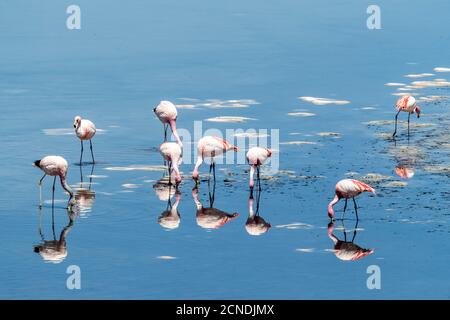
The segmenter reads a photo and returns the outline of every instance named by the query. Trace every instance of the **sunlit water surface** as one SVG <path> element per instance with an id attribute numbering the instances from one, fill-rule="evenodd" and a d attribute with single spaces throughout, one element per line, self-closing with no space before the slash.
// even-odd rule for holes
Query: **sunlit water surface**
<path id="1" fill-rule="evenodd" d="M 450 67 L 449 18 L 450 2 L 377 1 L 382 10 L 382 30 L 367 30 L 366 23 L 368 1 L 285 1 L 276 4 L 257 1 L 136 1 L 124 3 L 79 0 L 82 11 L 82 31 L 68 31 L 65 27 L 67 2 L 8 1 L 0 4 L 0 105 L 3 123 L 0 127 L 2 191 L 0 205 L 0 238 L 3 248 L 0 270 L 0 298 L 66 299 L 93 298 L 177 299 L 196 298 L 363 298 L 449 298 L 450 215 L 449 116 L 448 85 L 413 85 L 412 81 L 448 81 L 450 73 L 433 71 L 437 67 Z M 234 129 L 279 129 L 280 173 L 263 179 L 258 211 L 261 225 L 272 226 L 259 236 L 250 235 L 245 227 L 249 213 L 247 165 L 217 165 L 217 183 L 214 195 L 214 216 L 209 218 L 197 210 L 199 202 L 205 209 L 211 205 L 206 181 L 202 181 L 196 195 L 190 175 L 194 164 L 182 164 L 183 180 L 178 194 L 157 183 L 164 173 L 158 147 L 162 140 L 162 127 L 151 110 L 163 98 L 179 105 L 178 127 L 193 131 L 194 120 L 203 120 L 203 128 Z M 51 178 L 44 181 L 44 207 L 40 213 L 38 181 L 42 174 L 30 164 L 46 154 L 60 154 L 70 161 L 68 182 L 77 190 L 78 214 L 71 224 L 64 206 L 68 200 L 57 184 L 53 220 L 51 200 Z M 376 187 L 378 196 L 364 194 L 358 199 L 360 220 L 357 226 L 351 203 L 344 222 L 338 220 L 328 229 L 327 205 L 333 196 L 335 182 L 346 177 L 358 178 Z M 405 126 L 401 123 L 397 142 L 392 141 L 395 93 L 415 93 L 424 114 L 420 119 L 412 118 L 411 137 L 407 139 Z M 100 130 L 93 142 L 98 163 L 92 168 L 87 151 L 80 171 L 79 144 L 71 128 L 74 116 L 78 114 L 94 121 Z M 67 267 L 74 264 L 81 268 L 81 290 L 66 289 Z M 374 265 L 381 267 L 381 290 L 367 289 L 367 267 Z M 347 261 L 365 249 L 371 250 L 354 261 Z M 343 203 L 337 204 L 337 218 L 342 215 Z M 340 242 L 335 252 L 332 238 Z M 34 246 L 41 246 L 41 254 L 35 253 Z M 206 175 L 208 167 L 203 165 L 200 171 Z M 170 194 L 172 211 L 166 202 Z M 185 148 L 193 148 L 186 140 Z M 424 77 L 404 77 L 411 74 Z"/>

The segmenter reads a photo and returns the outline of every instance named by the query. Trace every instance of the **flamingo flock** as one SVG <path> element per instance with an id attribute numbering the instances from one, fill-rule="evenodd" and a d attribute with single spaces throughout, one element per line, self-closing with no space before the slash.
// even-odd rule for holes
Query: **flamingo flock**
<path id="1" fill-rule="evenodd" d="M 152 110 L 163 126 L 164 139 L 159 148 L 161 154 L 167 167 L 169 179 L 169 185 L 172 185 L 172 174 L 174 177 L 177 191 L 182 179 L 179 167 L 182 163 L 183 151 L 183 144 L 177 131 L 178 112 L 176 107 L 171 101 L 162 101 Z M 209 160 L 209 167 L 208 186 L 212 175 L 215 185 L 216 175 L 216 167 L 215 158 L 230 151 L 239 152 L 239 148 L 222 138 L 215 136 L 204 136 L 197 142 L 197 159 L 192 174 L 192 178 L 195 182 L 194 195 L 197 196 L 197 187 L 199 183 L 199 168 L 205 160 Z M 44 172 L 43 177 L 39 180 L 40 196 L 39 206 L 42 207 L 42 182 L 47 175 L 54 177 L 52 199 L 54 200 L 56 178 L 59 177 L 62 187 L 69 195 L 68 209 L 74 204 L 74 194 L 67 181 L 68 163 L 62 156 L 47 156 L 34 162 L 35 166 Z M 334 197 L 328 206 L 328 216 L 333 221 L 335 216 L 334 207 L 340 199 L 345 199 L 344 212 L 345 213 L 349 199 L 353 200 L 356 217 L 359 220 L 355 198 L 365 191 L 375 194 L 375 189 L 360 181 L 352 179 L 343 179 L 336 184 Z M 261 192 L 260 168 L 272 155 L 272 150 L 257 146 L 249 149 L 246 155 L 246 159 L 249 166 L 249 188 L 252 196 L 255 185 L 254 176 L 256 172 L 256 183 L 257 191 Z M 81 141 L 80 166 L 82 165 L 84 141 L 89 141 L 92 163 L 95 164 L 92 140 L 97 132 L 96 126 L 92 121 L 76 116 L 73 125 L 76 136 Z M 421 110 L 413 96 L 403 96 L 396 103 L 395 127 L 393 137 L 397 135 L 397 120 L 401 111 L 408 113 L 408 137 L 410 133 L 409 127 L 411 114 L 415 114 L 420 117 Z M 175 142 L 168 141 L 167 133 L 169 126 L 175 139 Z M 199 213 L 205 210 L 197 200 Z"/>

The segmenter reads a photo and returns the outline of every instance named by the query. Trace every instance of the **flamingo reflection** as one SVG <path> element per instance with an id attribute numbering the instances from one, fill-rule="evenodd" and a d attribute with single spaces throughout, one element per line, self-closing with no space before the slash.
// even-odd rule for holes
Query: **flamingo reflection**
<path id="1" fill-rule="evenodd" d="M 34 252 L 39 254 L 45 262 L 54 263 L 56 264 L 62 262 L 67 256 L 67 247 L 66 238 L 72 228 L 74 224 L 74 218 L 76 214 L 72 211 L 68 210 L 69 222 L 62 230 L 58 238 L 56 237 L 54 219 L 54 205 L 52 208 L 52 226 L 53 240 L 46 240 L 42 230 L 42 209 L 39 209 L 39 233 L 41 237 L 42 242 L 38 245 L 34 245 Z"/>
<path id="2" fill-rule="evenodd" d="M 372 249 L 366 249 L 362 248 L 356 244 L 354 242 L 357 233 L 358 221 L 357 219 L 354 229 L 353 234 L 351 241 L 347 241 L 347 232 L 344 225 L 343 220 L 342 222 L 344 237 L 343 241 L 338 238 L 333 232 L 334 228 L 334 223 L 330 222 L 328 225 L 328 237 L 333 241 L 334 245 L 333 251 L 337 258 L 341 260 L 348 261 L 355 261 L 367 256 L 373 253 L 375 251 Z"/>
<path id="3" fill-rule="evenodd" d="M 176 191 L 175 196 L 176 201 L 173 205 L 171 202 L 171 197 L 168 197 L 166 210 L 160 215 L 158 219 L 158 223 L 164 228 L 169 229 L 175 229 L 179 227 L 180 223 L 180 215 L 178 211 L 178 206 L 180 202 L 181 197 L 181 193 L 178 191 Z"/>
<path id="4" fill-rule="evenodd" d="M 205 229 L 216 229 L 221 227 L 232 220 L 238 217 L 240 215 L 237 213 L 230 214 L 218 209 L 213 207 L 214 203 L 215 193 L 215 186 L 211 194 L 211 190 L 208 187 L 209 197 L 209 207 L 205 208 L 199 199 L 198 194 L 198 188 L 194 187 L 192 191 L 192 195 L 197 208 L 196 218 L 197 224 L 201 227 Z"/>
<path id="5" fill-rule="evenodd" d="M 271 228 L 271 224 L 267 222 L 259 215 L 259 211 L 260 197 L 261 192 L 256 192 L 256 212 L 254 209 L 254 200 L 252 192 L 249 198 L 249 214 L 245 226 L 246 230 L 250 235 L 254 236 L 258 236 L 263 234 L 267 232 Z"/>
<path id="6" fill-rule="evenodd" d="M 95 195 L 96 197 L 95 191 L 92 190 L 93 176 L 95 164 L 92 165 L 89 177 L 89 182 L 87 188 L 85 186 L 82 168 L 84 166 L 80 166 L 80 184 L 75 194 L 75 198 L 78 209 L 78 213 L 82 215 L 90 213 L 93 205 L 95 201 Z"/>

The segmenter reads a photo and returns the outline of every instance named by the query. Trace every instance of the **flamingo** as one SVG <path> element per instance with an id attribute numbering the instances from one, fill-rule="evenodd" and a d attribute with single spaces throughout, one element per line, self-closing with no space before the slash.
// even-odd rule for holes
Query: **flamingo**
<path id="1" fill-rule="evenodd" d="M 393 135 L 394 138 L 397 132 L 397 122 L 399 114 L 401 111 L 408 112 L 408 135 L 409 137 L 410 127 L 410 116 L 415 113 L 417 114 L 417 118 L 420 118 L 421 109 L 420 108 L 416 103 L 416 99 L 412 96 L 407 95 L 402 97 L 397 101 L 395 106 L 398 111 L 395 117 L 395 129 Z"/>
<path id="2" fill-rule="evenodd" d="M 181 147 L 178 143 L 172 142 L 165 142 L 160 145 L 160 152 L 163 157 L 168 163 L 169 180 L 169 184 L 171 184 L 171 175 L 173 170 L 175 174 L 176 186 L 181 182 L 181 177 L 178 166 L 182 163 L 182 151 Z"/>
<path id="3" fill-rule="evenodd" d="M 64 190 L 68 192 L 70 196 L 69 205 L 68 207 L 70 207 L 73 196 L 73 192 L 70 186 L 67 184 L 66 179 L 68 168 L 68 163 L 63 157 L 59 156 L 47 156 L 39 160 L 34 161 L 34 166 L 38 167 L 44 172 L 44 176 L 39 180 L 40 196 L 40 208 L 42 208 L 42 183 L 44 179 L 47 175 L 54 176 L 53 187 L 53 194 L 52 199 L 54 199 L 56 177 L 59 176 L 61 184 Z"/>
<path id="4" fill-rule="evenodd" d="M 211 160 L 209 174 L 211 174 L 211 170 L 213 170 L 214 182 L 215 180 L 215 166 L 214 157 L 220 155 L 221 155 L 230 150 L 234 150 L 236 152 L 239 150 L 238 147 L 231 145 L 229 142 L 222 138 L 214 136 L 205 136 L 198 141 L 197 150 L 197 160 L 192 176 L 197 185 L 198 179 L 199 174 L 198 170 L 203 161 L 205 157 L 209 157 Z"/>
<path id="5" fill-rule="evenodd" d="M 164 142 L 167 141 L 167 128 L 169 125 L 177 142 L 182 148 L 182 143 L 177 132 L 176 125 L 177 115 L 177 110 L 175 106 L 172 102 L 168 101 L 160 101 L 159 105 L 153 109 L 154 112 L 163 125 L 164 131 Z"/>
<path id="6" fill-rule="evenodd" d="M 95 163 L 94 155 L 93 152 L 92 139 L 95 135 L 96 133 L 96 129 L 95 124 L 91 121 L 86 119 L 82 119 L 80 116 L 76 116 L 74 120 L 74 124 L 73 124 L 77 136 L 80 140 L 81 144 L 80 165 L 82 164 L 83 150 L 83 141 L 85 140 L 89 140 L 90 144 L 90 149 L 93 163 Z"/>
<path id="7" fill-rule="evenodd" d="M 371 192 L 375 194 L 375 190 L 368 185 L 360 181 L 352 179 L 344 179 L 339 181 L 336 185 L 336 194 L 333 200 L 329 203 L 328 208 L 328 214 L 330 219 L 334 220 L 334 212 L 333 207 L 341 198 L 345 198 L 344 214 L 347 207 L 347 200 L 351 198 L 353 199 L 355 211 L 358 220 L 358 215 L 356 202 L 354 198 L 363 192 Z"/>
<path id="8" fill-rule="evenodd" d="M 250 166 L 250 171 L 249 184 L 250 190 L 253 190 L 254 185 L 254 181 L 253 177 L 256 168 L 257 175 L 257 179 L 259 190 L 261 190 L 260 181 L 260 172 L 259 167 L 272 155 L 272 151 L 269 149 L 261 147 L 253 147 L 249 149 L 246 155 L 247 160 Z"/>

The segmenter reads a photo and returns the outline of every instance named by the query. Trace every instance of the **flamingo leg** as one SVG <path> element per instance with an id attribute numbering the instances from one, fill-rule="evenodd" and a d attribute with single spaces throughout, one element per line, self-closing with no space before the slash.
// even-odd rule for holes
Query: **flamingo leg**
<path id="1" fill-rule="evenodd" d="M 394 138 L 397 132 L 397 124 L 399 113 L 402 111 L 400 110 L 399 110 L 396 115 L 395 118 L 395 129 L 393 134 L 393 138 Z"/>
<path id="2" fill-rule="evenodd" d="M 38 184 L 40 189 L 40 208 L 42 208 L 42 183 L 47 174 L 44 174 L 42 178 L 40 179 Z"/>
<path id="3" fill-rule="evenodd" d="M 344 220 L 344 216 L 345 212 L 346 212 L 348 199 L 345 199 L 344 212 L 343 210 L 342 216 L 342 220 Z"/>
<path id="4" fill-rule="evenodd" d="M 351 243 L 352 242 L 353 243 L 357 233 L 357 229 L 359 221 L 360 220 L 357 220 L 354 228 L 354 233 L 352 239 Z"/>
<path id="5" fill-rule="evenodd" d="M 168 161 L 168 165 L 169 179 L 169 185 L 172 185 L 171 180 L 172 164 L 172 162 L 170 161 Z"/>
<path id="6" fill-rule="evenodd" d="M 95 163 L 94 155 L 93 153 L 93 149 L 92 140 L 88 140 L 90 141 L 90 148 L 92 159 L 94 165 Z"/>
<path id="7" fill-rule="evenodd" d="M 80 159 L 80 167 L 82 164 L 83 150 L 83 142 L 84 141 L 80 140 L 81 144 L 81 148 Z"/>
<path id="8" fill-rule="evenodd" d="M 167 134 L 168 124 L 163 124 L 164 132 L 164 142 L 168 141 L 167 140 Z"/>
<path id="9" fill-rule="evenodd" d="M 55 189 L 56 179 L 56 175 L 54 178 L 52 190 L 52 207 L 54 207 L 54 199 Z"/>
<path id="10" fill-rule="evenodd" d="M 410 134 L 410 119 L 411 113 L 408 113 L 408 138 Z"/>
<path id="11" fill-rule="evenodd" d="M 213 177 L 214 181 L 213 179 L 214 184 L 214 188 L 215 188 L 216 180 L 216 173 L 215 166 L 215 162 L 212 163 L 213 173 Z"/>
<path id="12" fill-rule="evenodd" d="M 354 203 L 354 207 L 356 215 L 357 220 L 359 220 L 357 208 L 357 205 L 354 197 L 352 198 Z"/>
<path id="13" fill-rule="evenodd" d="M 92 183 L 93 177 L 93 175 L 95 164 L 93 163 L 90 175 L 89 186 L 89 190 L 91 190 Z"/>
<path id="14" fill-rule="evenodd" d="M 261 187 L 260 176 L 260 170 L 259 166 L 255 167 L 257 168 L 257 178 L 258 190 L 259 192 L 263 189 Z"/>

